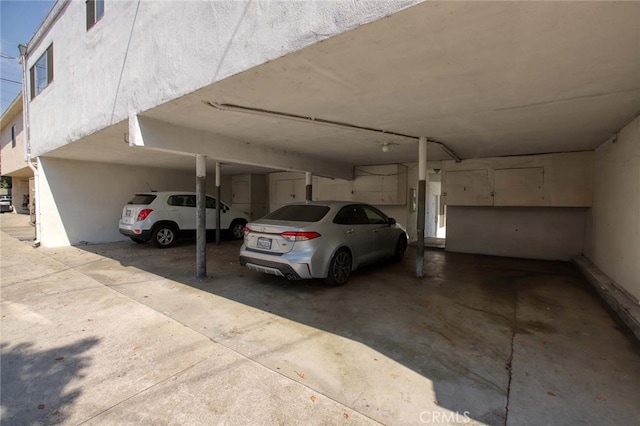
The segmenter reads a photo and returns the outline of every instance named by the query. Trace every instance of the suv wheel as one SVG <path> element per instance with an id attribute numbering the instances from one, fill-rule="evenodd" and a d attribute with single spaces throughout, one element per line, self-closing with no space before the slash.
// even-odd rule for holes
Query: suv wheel
<path id="1" fill-rule="evenodd" d="M 243 239 L 244 237 L 244 228 L 246 224 L 247 223 L 242 220 L 234 220 L 231 225 L 229 229 L 229 234 L 233 239 L 238 240 Z"/>
<path id="2" fill-rule="evenodd" d="M 171 225 L 162 224 L 155 227 L 152 233 L 152 240 L 155 246 L 159 248 L 167 248 L 171 247 L 174 243 L 176 238 L 176 231 L 175 227 Z"/>

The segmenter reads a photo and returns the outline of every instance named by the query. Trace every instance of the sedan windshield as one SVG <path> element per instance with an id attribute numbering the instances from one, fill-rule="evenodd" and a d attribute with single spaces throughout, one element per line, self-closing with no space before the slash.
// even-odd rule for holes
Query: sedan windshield
<path id="1" fill-rule="evenodd" d="M 308 205 L 288 205 L 282 207 L 267 215 L 263 219 L 306 222 L 316 222 L 322 219 L 330 209 L 328 206 Z"/>

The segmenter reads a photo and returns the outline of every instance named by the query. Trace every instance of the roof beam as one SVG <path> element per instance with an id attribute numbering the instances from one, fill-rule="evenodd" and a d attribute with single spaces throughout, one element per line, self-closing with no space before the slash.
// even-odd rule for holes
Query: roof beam
<path id="1" fill-rule="evenodd" d="M 139 147 L 184 155 L 203 155 L 223 163 L 236 163 L 271 168 L 279 170 L 301 172 L 310 172 L 315 175 L 348 180 L 353 180 L 353 165 L 302 155 L 297 153 L 283 150 L 264 145 L 252 144 L 205 131 L 178 126 L 136 114 L 129 116 L 129 145 L 133 147 Z"/>

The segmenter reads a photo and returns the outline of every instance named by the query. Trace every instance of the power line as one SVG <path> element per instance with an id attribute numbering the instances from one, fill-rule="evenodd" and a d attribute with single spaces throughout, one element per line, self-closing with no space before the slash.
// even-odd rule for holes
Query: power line
<path id="1" fill-rule="evenodd" d="M 0 77 L 0 80 L 8 82 L 17 84 L 22 85 L 22 83 L 21 82 Z"/>
<path id="2" fill-rule="evenodd" d="M 7 59 L 14 60 L 18 58 L 14 57 L 13 57 L 3 54 L 0 53 L 0 57 L 5 58 L 3 59 Z"/>
<path id="3" fill-rule="evenodd" d="M 18 70 L 8 69 L 5 67 L 3 67 L 2 72 L 3 74 L 7 74 L 11 75 L 20 76 L 20 74 Z"/>
<path id="4" fill-rule="evenodd" d="M 20 81 L 22 80 L 21 76 L 9 74 L 7 73 L 4 73 L 0 74 L 3 78 L 7 78 L 13 80 Z"/>

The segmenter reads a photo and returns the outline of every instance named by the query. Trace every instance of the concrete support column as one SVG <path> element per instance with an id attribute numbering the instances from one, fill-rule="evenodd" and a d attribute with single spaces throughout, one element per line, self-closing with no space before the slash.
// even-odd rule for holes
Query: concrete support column
<path id="1" fill-rule="evenodd" d="M 206 157 L 203 155 L 196 155 L 196 240 L 197 257 L 196 274 L 196 278 L 203 279 L 207 277 L 206 262 Z"/>
<path id="2" fill-rule="evenodd" d="M 216 161 L 215 168 L 215 174 L 216 196 L 216 232 L 215 230 L 216 245 L 221 245 L 221 228 L 220 230 L 221 217 L 221 163 Z"/>
<path id="3" fill-rule="evenodd" d="M 419 159 L 418 170 L 418 176 L 419 180 L 418 184 L 418 200 L 417 223 L 417 243 L 416 266 L 416 277 L 423 278 L 424 256 L 425 220 L 426 195 L 427 181 L 426 183 L 427 173 L 427 137 L 420 137 L 419 140 L 418 155 Z"/>
<path id="4" fill-rule="evenodd" d="M 306 193 L 306 201 L 312 201 L 312 174 L 311 172 L 307 172 L 305 173 Z"/>

